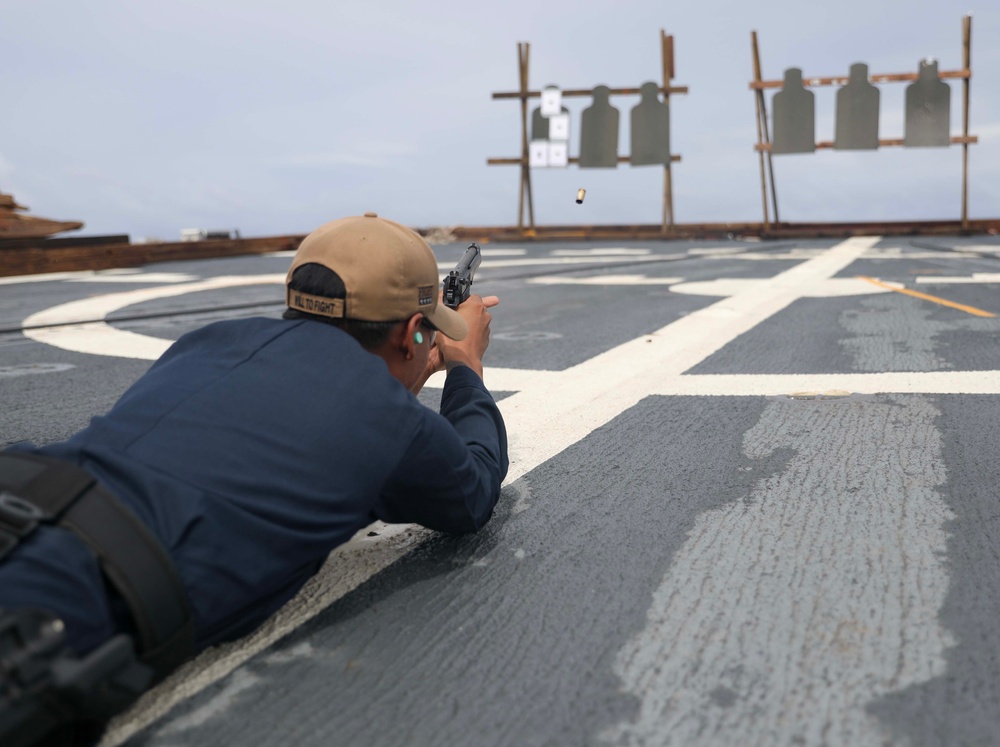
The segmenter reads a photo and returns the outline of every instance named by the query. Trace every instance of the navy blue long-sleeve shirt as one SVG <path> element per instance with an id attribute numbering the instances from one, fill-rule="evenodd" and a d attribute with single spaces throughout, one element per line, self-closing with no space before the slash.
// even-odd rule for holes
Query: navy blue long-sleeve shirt
<path id="1" fill-rule="evenodd" d="M 500 412 L 479 377 L 468 367 L 457 367 L 448 374 L 438 414 L 423 405 L 390 374 L 384 362 L 336 327 L 311 321 L 254 318 L 213 324 L 183 336 L 125 393 L 111 411 L 68 440 L 36 451 L 81 465 L 139 516 L 169 551 L 194 611 L 199 648 L 248 632 L 289 599 L 320 566 L 329 552 L 373 520 L 416 523 L 447 532 L 472 532 L 489 520 L 507 470 L 506 435 Z M 64 529 L 38 531 L 0 567 L 0 607 L 34 602 L 13 589 L 35 584 L 33 595 L 65 603 L 68 586 L 76 588 L 72 610 L 54 610 L 72 619 L 85 603 L 101 603 L 100 578 L 85 548 Z M 102 634 L 93 623 L 80 648 L 98 644 Z M 67 628 L 88 623 L 67 619 Z"/>

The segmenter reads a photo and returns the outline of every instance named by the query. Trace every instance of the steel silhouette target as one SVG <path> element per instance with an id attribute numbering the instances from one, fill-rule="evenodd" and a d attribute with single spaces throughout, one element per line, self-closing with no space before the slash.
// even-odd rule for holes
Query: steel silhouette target
<path id="1" fill-rule="evenodd" d="M 631 137 L 630 150 L 630 162 L 632 166 L 655 165 L 664 165 L 670 162 L 669 124 L 669 105 L 658 98 L 659 87 L 653 82 L 646 82 L 641 87 L 641 102 L 631 109 L 630 116 Z"/>
<path id="2" fill-rule="evenodd" d="M 599 85 L 593 90 L 593 103 L 581 113 L 581 131 L 579 168 L 616 168 L 618 164 L 618 147 L 620 112 L 609 101 L 610 90 L 607 86 Z"/>
<path id="3" fill-rule="evenodd" d="M 883 147 L 946 147 L 953 144 L 962 145 L 962 180 L 961 213 L 962 229 L 968 229 L 968 187 L 969 145 L 978 142 L 978 137 L 969 133 L 971 62 L 971 15 L 965 15 L 962 24 L 962 68 L 939 72 L 937 60 L 930 58 L 921 61 L 918 72 L 869 74 L 867 65 L 859 62 L 851 65 L 849 76 L 816 77 L 803 75 L 800 68 L 787 68 L 782 81 L 762 79 L 756 31 L 750 34 L 754 77 L 749 86 L 755 95 L 758 155 L 764 232 L 770 231 L 769 209 L 772 205 L 775 221 L 780 223 L 771 155 L 813 152 L 820 149 L 853 150 L 873 150 Z M 908 82 L 905 94 L 904 137 L 879 138 L 879 124 L 881 93 L 876 84 Z M 835 138 L 831 141 L 815 141 L 815 98 L 809 87 L 838 86 L 836 98 Z M 951 89 L 945 78 L 962 80 L 962 128 L 960 136 L 950 133 Z M 781 88 L 773 97 L 773 116 L 769 119 L 764 92 L 773 88 Z"/>
<path id="4" fill-rule="evenodd" d="M 849 82 L 836 92 L 835 148 L 839 150 L 870 150 L 879 148 L 878 136 L 880 93 L 877 87 L 869 82 L 867 65 L 863 63 L 854 63 L 850 69 Z"/>
<path id="5" fill-rule="evenodd" d="M 790 68 L 785 71 L 783 89 L 773 96 L 773 107 L 774 137 L 773 150 L 774 154 L 810 153 L 815 150 L 815 95 L 804 87 L 801 68 Z"/>
<path id="6" fill-rule="evenodd" d="M 950 143 L 950 106 L 951 94 L 950 87 L 939 78 L 938 65 L 935 60 L 922 60 L 919 67 L 918 80 L 906 87 L 904 139 L 906 147 L 947 147 Z"/>

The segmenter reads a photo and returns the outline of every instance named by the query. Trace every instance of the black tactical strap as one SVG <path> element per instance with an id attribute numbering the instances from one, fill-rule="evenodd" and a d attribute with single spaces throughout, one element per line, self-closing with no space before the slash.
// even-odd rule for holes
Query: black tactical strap
<path id="1" fill-rule="evenodd" d="M 99 558 L 104 572 L 128 605 L 138 629 L 140 657 L 160 674 L 165 667 L 169 671 L 187 659 L 193 651 L 193 626 L 186 598 L 169 557 L 159 542 L 131 512 L 100 486 L 95 485 L 76 501 L 66 512 L 59 523 L 75 532 Z"/>
<path id="2" fill-rule="evenodd" d="M 194 653 L 194 627 L 187 599 L 169 556 L 160 543 L 130 510 L 105 490 L 85 471 L 68 463 L 35 455 L 6 452 L 0 454 L 0 488 L 7 492 L 0 492 L 0 530 L 17 541 L 32 531 L 36 522 L 55 523 L 74 531 L 97 556 L 106 576 L 128 605 L 138 631 L 141 659 L 155 670 L 159 679 L 188 659 Z M 4 537 L 0 535 L 0 559 L 3 555 Z M 35 516 L 29 516 L 31 507 L 37 511 Z"/>
<path id="3" fill-rule="evenodd" d="M 70 464 L 31 454 L 22 454 L 18 452 L 1 452 L 0 457 L 0 486 L 19 498 L 31 502 L 43 515 L 45 521 L 52 521 L 59 517 L 69 505 L 96 482 L 93 477 L 81 469 Z"/>

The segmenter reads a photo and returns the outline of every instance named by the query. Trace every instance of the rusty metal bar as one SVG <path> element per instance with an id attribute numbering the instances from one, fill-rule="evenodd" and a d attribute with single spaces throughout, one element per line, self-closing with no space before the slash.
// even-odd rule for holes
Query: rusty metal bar
<path id="1" fill-rule="evenodd" d="M 765 230 L 769 228 L 769 215 L 767 193 L 767 173 L 765 169 L 765 155 L 763 149 L 765 143 L 763 133 L 766 126 L 766 112 L 764 108 L 763 95 L 759 90 L 755 96 L 756 122 L 757 130 L 762 203 L 763 217 L 763 223 Z M 759 54 L 756 31 L 751 31 L 752 57 L 755 80 L 759 81 L 761 77 Z"/>
<path id="2" fill-rule="evenodd" d="M 972 18 L 971 14 L 963 17 L 963 66 L 968 74 L 963 80 L 963 136 L 968 139 L 969 131 L 971 63 L 971 28 Z M 963 230 L 968 230 L 968 163 L 969 153 L 968 146 L 971 141 L 962 143 L 962 194 L 961 217 Z"/>
<path id="3" fill-rule="evenodd" d="M 835 85 L 846 85 L 850 80 L 849 76 L 813 77 L 803 76 L 803 85 L 809 87 L 815 87 Z M 919 73 L 902 73 L 898 74 L 877 74 L 869 75 L 870 82 L 875 83 L 916 81 L 919 77 Z M 782 88 L 784 84 L 783 80 L 752 81 L 749 85 L 751 90 L 756 90 L 776 88 Z M 967 69 L 954 71 L 945 71 L 938 73 L 941 79 L 968 79 L 971 75 L 971 71 Z"/>
<path id="4" fill-rule="evenodd" d="M 757 136 L 758 140 L 757 144 L 758 148 L 761 189 L 763 220 L 764 228 L 769 228 L 769 213 L 768 209 L 766 176 L 763 147 L 764 143 L 762 125 L 761 97 L 759 94 L 754 96 L 755 104 Z M 755 81 L 760 78 L 760 71 L 756 31 L 751 31 L 752 55 Z"/>
<path id="5" fill-rule="evenodd" d="M 530 43 L 518 43 L 519 78 L 521 109 L 522 156 L 517 162 L 521 164 L 521 173 L 518 214 L 518 225 L 521 230 L 525 227 L 523 218 L 525 197 L 527 201 L 530 227 L 534 229 L 534 218 L 530 176 L 528 134 L 528 107 L 527 103 L 529 58 L 530 54 Z"/>
<path id="6" fill-rule="evenodd" d="M 522 168 L 526 187 L 529 218 L 529 225 L 533 231 L 535 227 L 535 222 L 533 208 L 533 198 L 530 167 L 527 162 L 528 158 L 528 109 L 526 96 L 522 96 L 522 125 L 523 143 L 522 156 L 525 160 Z M 528 92 L 530 47 L 530 43 L 524 43 L 524 62 L 520 87 L 522 92 Z"/>
<path id="7" fill-rule="evenodd" d="M 519 206 L 523 214 L 524 199 L 526 192 L 529 205 L 531 204 L 530 191 L 530 170 L 527 163 L 528 157 L 528 110 L 526 94 L 527 88 L 528 67 L 530 47 L 529 43 L 525 42 L 521 46 L 519 70 L 519 82 L 521 110 L 522 140 L 522 154 L 521 185 L 522 201 Z M 523 230 L 523 218 L 519 218 L 519 224 Z"/>
<path id="8" fill-rule="evenodd" d="M 583 97 L 593 95 L 593 89 L 568 89 L 561 91 L 561 97 Z M 642 92 L 640 88 L 613 88 L 609 90 L 611 95 L 638 95 Z M 672 86 L 668 88 L 660 87 L 659 92 L 663 94 L 671 93 L 674 94 L 685 94 L 689 92 L 688 86 Z M 496 92 L 491 94 L 493 99 L 516 99 L 522 96 L 522 92 Z M 527 98 L 540 98 L 542 91 L 526 91 Z"/>
<path id="9" fill-rule="evenodd" d="M 514 157 L 496 157 L 487 159 L 487 165 L 516 165 L 529 163 L 526 159 Z M 629 163 L 631 156 L 618 156 L 618 163 Z M 675 163 L 682 161 L 682 155 L 672 154 L 671 161 Z M 566 161 L 570 164 L 579 164 L 579 157 L 569 157 Z"/>
<path id="10" fill-rule="evenodd" d="M 951 144 L 961 144 L 965 145 L 978 143 L 978 136 L 973 135 L 971 136 L 952 136 L 950 139 Z M 905 146 L 905 141 L 901 138 L 899 139 L 879 139 L 878 143 L 880 147 L 884 147 Z M 835 147 L 834 141 L 820 141 L 815 144 L 816 149 L 831 149 Z M 770 152 L 772 147 L 770 143 L 762 144 L 758 144 L 754 146 L 755 150 Z"/>
<path id="11" fill-rule="evenodd" d="M 668 67 L 668 77 L 664 84 L 665 88 L 669 88 L 669 81 L 676 77 L 675 70 L 675 59 L 674 38 L 672 35 L 668 35 L 668 55 L 667 59 Z M 664 33 L 662 29 L 660 33 Z"/>
<path id="12" fill-rule="evenodd" d="M 669 106 L 670 88 L 670 81 L 673 75 L 674 65 L 674 58 L 673 35 L 667 35 L 661 28 L 661 59 L 663 79 L 664 100 Z M 674 222 L 672 188 L 672 180 L 671 165 L 673 159 L 672 156 L 664 166 L 664 185 L 663 202 L 662 233 L 667 234 L 668 226 L 672 229 Z"/>

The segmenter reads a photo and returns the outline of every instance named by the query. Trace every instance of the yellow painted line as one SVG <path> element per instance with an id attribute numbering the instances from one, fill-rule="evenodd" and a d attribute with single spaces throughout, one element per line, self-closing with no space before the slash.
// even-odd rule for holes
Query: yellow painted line
<path id="1" fill-rule="evenodd" d="M 856 276 L 860 279 L 881 287 L 896 292 L 908 295 L 949 307 L 954 308 L 979 317 L 987 317 L 991 318 L 996 316 L 996 314 L 973 307 L 944 299 L 939 297 L 908 289 L 896 287 L 867 276 Z"/>

